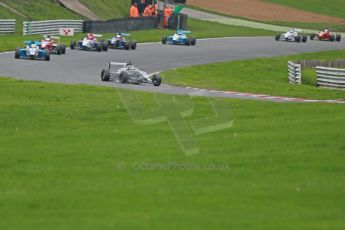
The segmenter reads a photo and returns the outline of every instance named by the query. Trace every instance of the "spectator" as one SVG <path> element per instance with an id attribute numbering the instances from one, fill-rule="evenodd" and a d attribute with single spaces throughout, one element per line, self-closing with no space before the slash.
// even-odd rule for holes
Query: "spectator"
<path id="1" fill-rule="evenodd" d="M 139 12 L 138 7 L 136 2 L 134 2 L 130 8 L 130 16 L 128 17 L 133 18 L 138 18 L 139 16 Z"/>
<path id="2" fill-rule="evenodd" d="M 173 15 L 173 8 L 171 7 L 166 7 L 164 10 L 164 18 L 163 27 L 166 28 L 168 23 L 169 18 Z"/>
<path id="3" fill-rule="evenodd" d="M 153 14 L 153 9 L 151 5 L 150 4 L 148 5 L 147 6 L 144 11 L 143 16 L 152 16 Z"/>

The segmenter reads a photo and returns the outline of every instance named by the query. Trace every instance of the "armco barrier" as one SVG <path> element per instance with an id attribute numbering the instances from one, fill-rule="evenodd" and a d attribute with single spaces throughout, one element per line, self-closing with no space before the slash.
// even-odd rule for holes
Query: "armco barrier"
<path id="1" fill-rule="evenodd" d="M 345 89 L 345 69 L 339 69 L 323 67 L 316 67 L 317 77 L 317 86 L 332 88 L 341 89 Z"/>
<path id="2" fill-rule="evenodd" d="M 49 20 L 45 21 L 24 21 L 23 24 L 23 35 L 36 34 L 59 34 L 60 27 L 61 28 L 73 28 L 75 33 L 76 32 L 83 32 L 83 20 Z"/>
<path id="3" fill-rule="evenodd" d="M 288 77 L 289 83 L 296 84 L 301 84 L 301 66 L 300 64 L 296 64 L 290 61 L 288 63 Z"/>
<path id="4" fill-rule="evenodd" d="M 15 32 L 16 20 L 14 19 L 0 19 L 0 34 L 10 33 L 14 33 Z"/>
<path id="5" fill-rule="evenodd" d="M 124 31 L 138 30 L 145 29 L 152 29 L 157 28 L 158 24 L 158 22 L 157 17 L 153 16 L 151 17 L 145 17 L 125 19 L 117 19 L 105 21 L 85 21 L 84 24 L 84 32 L 101 33 L 112 33 Z"/>

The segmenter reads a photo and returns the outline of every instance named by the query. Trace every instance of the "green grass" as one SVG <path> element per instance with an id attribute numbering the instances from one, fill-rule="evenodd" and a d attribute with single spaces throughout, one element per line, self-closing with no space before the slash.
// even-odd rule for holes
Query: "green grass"
<path id="1" fill-rule="evenodd" d="M 146 126 L 139 126 L 134 124 L 120 99 L 117 91 L 111 88 L 76 85 L 49 84 L 0 78 L 0 228 L 9 230 L 16 229 L 142 229 L 317 229 L 343 229 L 345 225 L 344 211 L 345 171 L 344 143 L 345 123 L 344 117 L 345 106 L 330 104 L 292 104 L 221 99 L 221 103 L 231 108 L 234 118 L 234 126 L 228 129 L 195 137 L 201 148 L 201 154 L 185 158 L 167 124 L 163 123 Z M 133 167 L 136 162 L 167 164 L 171 162 L 178 164 L 226 164 L 231 166 L 227 169 L 201 169 L 139 170 Z M 210 112 L 206 99 L 195 97 L 195 117 L 207 116 Z M 152 105 L 153 100 L 152 94 L 132 93 L 141 97 L 141 102 Z M 118 169 L 118 163 L 127 167 Z"/>
<path id="2" fill-rule="evenodd" d="M 345 99 L 345 91 L 325 89 L 315 87 L 316 83 L 315 72 L 313 76 L 309 74 L 301 76 L 305 84 L 299 85 L 292 85 L 287 82 L 287 62 L 290 60 L 301 60 L 316 59 L 327 60 L 340 59 L 344 58 L 344 50 L 340 51 L 331 51 L 315 53 L 309 53 L 291 56 L 268 58 L 261 58 L 257 59 L 236 61 L 189 67 L 164 72 L 165 81 L 171 84 L 182 86 L 189 86 L 212 89 L 229 90 L 244 92 L 260 93 L 278 96 L 285 96 L 318 99 Z"/>
<path id="3" fill-rule="evenodd" d="M 79 1 L 83 3 L 97 15 L 101 18 L 107 20 L 105 19 L 110 19 L 128 17 L 129 13 L 130 4 L 131 0 L 81 0 Z"/>
<path id="4" fill-rule="evenodd" d="M 327 28 L 334 29 L 341 32 L 345 32 L 345 25 L 343 24 L 337 24 L 319 23 L 314 23 L 296 22 L 268 22 L 271 24 L 290 27 L 295 28 L 309 29 L 318 30 L 324 30 L 322 29 Z"/>
<path id="5" fill-rule="evenodd" d="M 265 1 L 274 3 L 284 5 L 302 10 L 321 14 L 335 17 L 344 18 L 345 18 L 345 13 L 343 9 L 345 8 L 345 1 L 341 0 L 333 0 L 329 1 L 321 0 L 265 0 Z"/>
<path id="6" fill-rule="evenodd" d="M 253 36 L 274 35 L 275 32 L 250 28 L 224 25 L 219 23 L 211 22 L 205 22 L 198 20 L 193 19 L 189 19 L 189 29 L 193 32 L 193 36 L 197 38 L 227 37 L 236 36 Z M 149 30 L 131 31 L 132 38 L 138 42 L 148 42 L 161 41 L 163 35 L 170 35 L 174 33 L 174 30 L 158 29 Z M 40 39 L 43 37 L 38 35 L 28 36 L 24 36 L 15 34 L 13 35 L 8 35 L 0 36 L 0 51 L 8 51 L 13 50 L 17 47 L 23 46 L 23 40 L 31 40 Z M 73 37 L 62 37 L 62 43 L 70 44 L 70 40 L 77 40 L 86 35 L 84 34 L 77 34 Z M 105 39 L 112 36 L 115 34 L 111 34 L 103 34 Z"/>

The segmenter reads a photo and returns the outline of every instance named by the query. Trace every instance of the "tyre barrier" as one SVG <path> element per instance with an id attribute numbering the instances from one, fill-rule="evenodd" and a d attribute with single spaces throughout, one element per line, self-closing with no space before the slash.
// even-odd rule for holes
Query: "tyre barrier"
<path id="1" fill-rule="evenodd" d="M 290 61 L 288 63 L 288 79 L 289 83 L 294 84 L 301 84 L 302 75 L 301 72 L 301 66 L 300 64 L 296 64 Z"/>
<path id="2" fill-rule="evenodd" d="M 322 67 L 318 66 L 317 68 L 316 66 L 317 80 L 317 86 L 338 89 L 345 89 L 345 69 L 341 69 Z"/>

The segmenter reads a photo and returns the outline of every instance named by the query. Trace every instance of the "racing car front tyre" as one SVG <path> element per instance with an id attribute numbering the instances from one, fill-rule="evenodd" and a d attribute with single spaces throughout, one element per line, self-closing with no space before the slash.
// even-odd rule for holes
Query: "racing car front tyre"
<path id="1" fill-rule="evenodd" d="M 186 43 L 187 46 L 190 46 L 191 44 L 191 39 L 189 38 L 187 38 Z"/>
<path id="2" fill-rule="evenodd" d="M 191 45 L 194 46 L 196 45 L 196 40 L 197 39 L 193 38 L 191 40 Z"/>
<path id="3" fill-rule="evenodd" d="M 15 52 L 15 59 L 19 59 L 20 57 L 20 50 L 18 47 Z"/>
<path id="4" fill-rule="evenodd" d="M 70 45 L 71 50 L 74 50 L 76 46 L 76 41 L 72 41 Z"/>
<path id="5" fill-rule="evenodd" d="M 109 81 L 110 79 L 110 74 L 109 70 L 103 69 L 101 73 L 101 80 L 104 81 Z"/>
<path id="6" fill-rule="evenodd" d="M 310 40 L 314 40 L 314 39 L 316 35 L 315 34 L 311 34 L 310 36 Z"/>
<path id="7" fill-rule="evenodd" d="M 137 44 L 134 40 L 132 43 L 131 41 L 131 49 L 134 50 L 136 49 Z"/>
<path id="8" fill-rule="evenodd" d="M 330 36 L 330 41 L 333 41 L 331 42 L 335 41 L 335 36 L 333 35 Z"/>
<path id="9" fill-rule="evenodd" d="M 122 71 L 119 76 L 119 79 L 120 83 L 127 83 L 129 78 L 128 73 L 124 71 Z"/>
<path id="10" fill-rule="evenodd" d="M 342 35 L 338 34 L 336 36 L 336 41 L 339 42 L 341 41 L 341 36 Z"/>
<path id="11" fill-rule="evenodd" d="M 50 54 L 48 52 L 45 57 L 46 62 L 47 61 L 50 61 Z"/>
<path id="12" fill-rule="evenodd" d="M 155 86 L 159 86 L 161 83 L 161 78 L 159 74 L 154 74 L 152 77 L 152 84 Z"/>
<path id="13" fill-rule="evenodd" d="M 166 44 L 167 42 L 167 36 L 163 36 L 162 40 L 162 44 Z"/>

